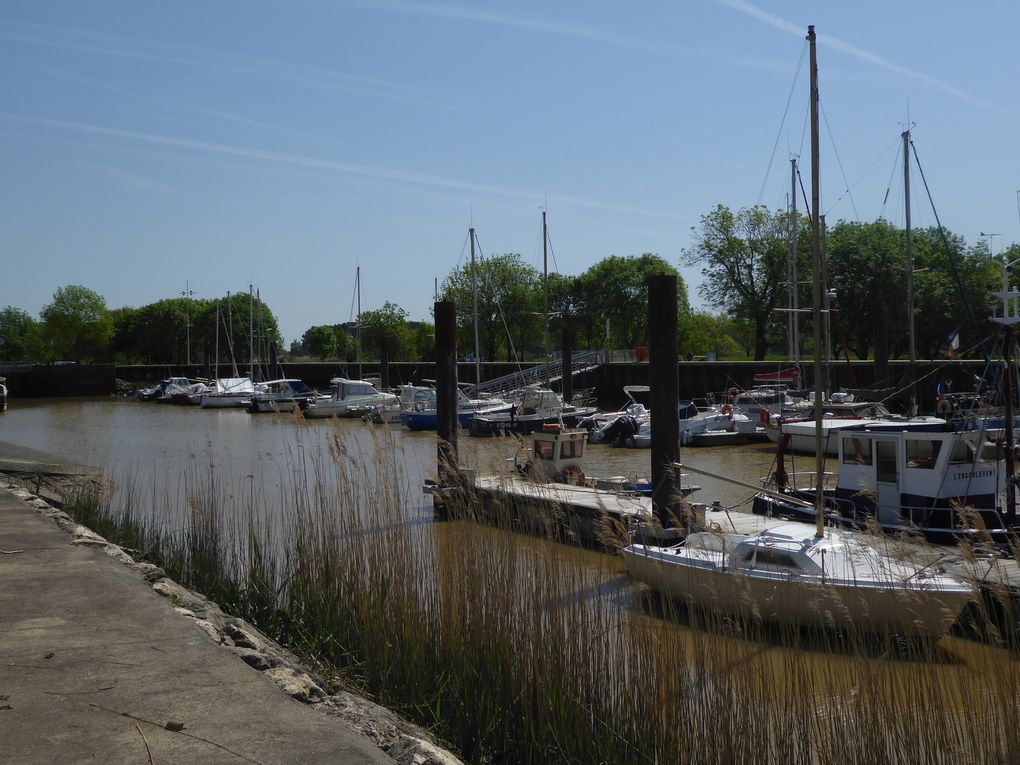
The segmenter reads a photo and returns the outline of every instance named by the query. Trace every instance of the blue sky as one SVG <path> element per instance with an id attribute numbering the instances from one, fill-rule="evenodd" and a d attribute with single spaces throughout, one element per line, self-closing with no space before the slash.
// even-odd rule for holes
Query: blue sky
<path id="1" fill-rule="evenodd" d="M 355 268 L 361 266 L 363 310 L 394 302 L 416 319 L 429 319 L 435 282 L 464 262 L 467 227 L 474 222 L 484 255 L 513 252 L 542 269 L 541 210 L 547 208 L 552 246 L 550 270 L 576 275 L 604 257 L 655 252 L 676 265 L 700 217 L 716 204 L 786 206 L 790 155 L 802 155 L 808 184 L 806 26 L 818 30 L 822 129 L 822 209 L 829 219 L 903 221 L 899 136 L 908 118 L 941 221 L 971 242 L 990 232 L 995 252 L 1020 239 L 1016 30 L 1020 28 L 1020 7 L 1008 2 L 758 2 L 699 0 L 671 3 L 310 0 L 209 2 L 7 0 L 0 7 L 0 240 L 3 250 L 0 302 L 37 314 L 61 285 L 81 283 L 103 294 L 109 307 L 138 306 L 190 289 L 208 299 L 255 284 L 277 315 L 288 343 L 311 325 L 352 319 Z M 912 213 L 914 226 L 932 225 L 934 218 L 915 170 Z M 682 270 L 696 305 L 699 271 Z"/>

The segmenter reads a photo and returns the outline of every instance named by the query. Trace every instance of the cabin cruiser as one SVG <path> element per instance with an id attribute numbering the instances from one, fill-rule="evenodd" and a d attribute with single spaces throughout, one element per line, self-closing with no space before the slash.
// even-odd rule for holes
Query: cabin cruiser
<path id="1" fill-rule="evenodd" d="M 838 474 L 835 487 L 823 487 L 827 520 L 841 525 L 863 526 L 875 523 L 885 531 L 918 533 L 935 542 L 951 543 L 963 540 L 1005 542 L 1011 530 L 1006 525 L 999 498 L 1007 485 L 1004 455 L 998 446 L 988 441 L 983 430 L 960 431 L 932 430 L 930 425 L 892 421 L 867 421 L 838 429 Z M 757 514 L 815 523 L 815 486 L 798 487 L 799 474 L 787 474 L 783 460 L 779 459 L 774 477 L 778 494 L 762 492 L 754 497 L 752 511 Z"/>
<path id="2" fill-rule="evenodd" d="M 292 378 L 284 378 L 263 382 L 264 391 L 253 394 L 248 407 L 249 413 L 283 412 L 288 413 L 298 409 L 305 410 L 318 395 L 301 380 Z"/>
<path id="3" fill-rule="evenodd" d="M 370 411 L 373 407 L 384 406 L 398 402 L 394 394 L 380 392 L 371 382 L 337 377 L 331 380 L 331 396 L 326 399 L 313 401 L 305 410 L 304 415 L 309 418 L 344 417 L 359 417 Z"/>
<path id="4" fill-rule="evenodd" d="M 3 377 L 0 377 L 0 412 L 6 411 L 8 390 L 5 384 L 7 378 Z"/>
<path id="5" fill-rule="evenodd" d="M 579 407 L 563 402 L 559 394 L 544 386 L 534 385 L 524 389 L 519 405 L 511 407 L 508 411 L 502 406 L 483 409 L 475 413 L 468 426 L 469 434 L 473 436 L 486 436 L 511 433 L 520 434 L 529 434 L 541 429 L 543 425 L 561 423 L 567 427 L 574 427 L 583 419 L 596 413 L 596 407 Z"/>
<path id="6" fill-rule="evenodd" d="M 192 384 L 191 380 L 185 377 L 170 377 L 163 380 L 155 387 L 147 389 L 142 389 L 136 392 L 136 397 L 140 400 L 147 400 L 154 401 L 158 403 L 172 403 L 175 395 L 185 395 Z"/>
<path id="7" fill-rule="evenodd" d="M 437 426 L 437 394 L 435 388 L 415 388 L 413 400 L 400 412 L 400 419 L 410 430 L 435 430 Z M 467 427 L 477 413 L 484 412 L 488 415 L 509 414 L 514 404 L 498 399 L 470 399 L 461 388 L 457 388 L 457 418 L 461 427 Z"/>
<path id="8" fill-rule="evenodd" d="M 729 404 L 739 412 L 754 418 L 760 417 L 762 411 L 766 410 L 771 413 L 795 413 L 797 405 L 804 400 L 790 394 L 786 388 L 778 386 L 762 386 L 743 391 L 736 389 L 731 389 L 726 393 L 724 404 Z"/>
<path id="9" fill-rule="evenodd" d="M 831 398 L 823 401 L 822 435 L 823 453 L 828 456 L 836 456 L 838 451 L 838 432 L 845 428 L 860 425 L 891 423 L 909 424 L 911 429 L 940 431 L 946 429 L 946 420 L 940 417 L 918 416 L 909 418 L 905 416 L 892 414 L 881 402 L 857 401 L 852 395 L 844 393 L 834 393 Z M 787 436 L 786 450 L 799 453 L 814 454 L 816 445 L 816 428 L 813 398 L 808 398 L 794 406 L 794 413 L 774 414 L 762 413 L 762 425 L 768 439 L 777 444 Z"/>
<path id="10" fill-rule="evenodd" d="M 759 437 L 757 421 L 737 411 L 732 405 L 712 406 L 703 401 L 690 400 L 681 402 L 678 407 L 679 421 L 679 441 L 681 446 L 692 446 L 743 442 Z M 591 442 L 612 444 L 637 448 L 651 448 L 651 413 L 642 407 L 641 411 L 622 413 L 598 429 L 592 429 L 590 438 Z"/>

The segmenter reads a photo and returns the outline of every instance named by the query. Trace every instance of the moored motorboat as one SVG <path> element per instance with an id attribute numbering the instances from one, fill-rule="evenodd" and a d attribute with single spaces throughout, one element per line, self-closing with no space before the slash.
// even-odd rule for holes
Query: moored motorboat
<path id="1" fill-rule="evenodd" d="M 998 501 L 1007 484 L 1003 450 L 987 440 L 983 431 L 932 431 L 928 425 L 911 426 L 909 422 L 867 421 L 837 430 L 839 470 L 835 487 L 822 489 L 827 520 L 849 526 L 876 524 L 886 531 L 920 533 L 933 542 L 952 543 L 964 538 L 1005 542 L 1011 534 Z M 780 459 L 775 475 L 778 494 L 762 492 L 755 496 L 752 507 L 754 513 L 815 523 L 815 486 L 799 487 Z"/>
<path id="2" fill-rule="evenodd" d="M 731 405 L 711 406 L 704 402 L 700 407 L 697 401 L 689 400 L 680 403 L 678 408 L 679 422 L 679 441 L 681 446 L 702 446 L 741 443 L 764 438 L 757 421 L 734 409 Z M 591 431 L 590 438 L 592 442 L 639 448 L 651 448 L 651 417 L 649 411 L 641 407 L 640 411 L 619 414 L 616 418 L 608 420 L 602 427 Z M 592 422 L 585 419 L 582 424 Z"/>
<path id="3" fill-rule="evenodd" d="M 411 430 L 436 430 L 438 418 L 437 407 L 437 396 L 434 388 L 420 388 L 415 391 L 414 400 L 400 412 L 400 420 Z M 458 387 L 457 392 L 457 418 L 461 427 L 468 427 L 471 421 L 478 413 L 483 412 L 488 416 L 500 416 L 509 414 L 514 405 L 499 399 L 471 399 Z"/>
<path id="4" fill-rule="evenodd" d="M 558 394 L 546 387 L 535 385 L 524 389 L 519 405 L 506 410 L 505 406 L 492 407 L 478 411 L 471 419 L 468 426 L 470 436 L 487 436 L 512 433 L 517 434 L 529 434 L 541 429 L 543 425 L 561 423 L 567 427 L 574 427 L 583 419 L 596 413 L 596 407 L 580 407 L 564 402 Z"/>
<path id="5" fill-rule="evenodd" d="M 268 381 L 262 384 L 264 391 L 253 394 L 247 410 L 251 413 L 292 412 L 296 409 L 305 410 L 316 397 L 316 393 L 301 380 L 292 378 L 285 378 Z"/>
<path id="6" fill-rule="evenodd" d="M 397 398 L 394 394 L 381 392 L 370 382 L 365 380 L 354 380 L 338 377 L 331 380 L 331 394 L 327 399 L 313 400 L 305 410 L 305 416 L 309 418 L 348 417 L 360 417 L 375 407 L 386 406 L 397 402 Z"/>

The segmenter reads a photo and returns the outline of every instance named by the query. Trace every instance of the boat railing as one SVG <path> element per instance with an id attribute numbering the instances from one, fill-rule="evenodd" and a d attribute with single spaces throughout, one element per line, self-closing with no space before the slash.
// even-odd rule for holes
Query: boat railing
<path id="1" fill-rule="evenodd" d="M 817 477 L 815 471 L 786 472 L 787 485 L 790 489 L 801 491 L 814 490 Z M 838 477 L 837 473 L 825 470 L 822 474 L 822 485 L 823 491 L 830 491 L 836 488 Z"/>
<path id="2" fill-rule="evenodd" d="M 532 384 L 542 383 L 547 384 L 562 378 L 563 366 L 561 360 L 548 363 L 538 365 L 483 382 L 479 385 L 474 386 L 469 395 L 477 399 L 482 392 L 492 395 L 502 395 Z M 597 350 L 572 353 L 570 365 L 571 375 L 575 375 L 598 366 L 600 362 Z"/>

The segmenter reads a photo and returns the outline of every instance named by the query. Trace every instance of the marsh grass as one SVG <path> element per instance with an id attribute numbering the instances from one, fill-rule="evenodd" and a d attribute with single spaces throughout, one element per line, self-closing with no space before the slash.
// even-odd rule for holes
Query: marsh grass
<path id="1" fill-rule="evenodd" d="M 339 428 L 329 435 L 326 448 L 308 449 L 299 423 L 292 457 L 277 475 L 227 480 L 211 467 L 181 475 L 176 490 L 157 491 L 137 475 L 119 479 L 117 491 L 79 496 L 66 507 L 75 518 L 107 537 L 138 550 L 183 584 L 196 588 L 305 657 L 335 681 L 371 697 L 432 730 L 471 763 L 933 762 L 1010 762 L 1020 757 L 1020 674 L 1015 656 L 1002 649 L 949 638 L 934 644 L 903 643 L 897 637 L 793 630 L 702 613 L 647 593 L 627 579 L 618 558 L 542 540 L 541 533 L 558 536 L 557 523 L 528 524 L 533 536 L 522 536 L 519 509 L 495 503 L 480 525 L 477 508 L 463 495 L 450 499 L 450 523 L 430 523 L 422 513 L 423 498 L 409 493 L 399 450 L 383 436 L 370 454 L 352 447 Z M 980 604 L 973 619 L 985 618 Z"/>

